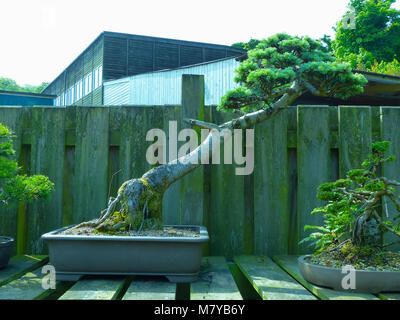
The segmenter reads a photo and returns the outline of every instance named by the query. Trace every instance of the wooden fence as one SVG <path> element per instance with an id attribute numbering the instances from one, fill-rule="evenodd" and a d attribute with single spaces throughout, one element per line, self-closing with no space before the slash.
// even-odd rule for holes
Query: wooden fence
<path id="1" fill-rule="evenodd" d="M 400 132 L 396 126 L 400 123 L 400 107 L 306 106 L 291 107 L 277 117 L 256 127 L 254 144 L 255 156 L 254 173 L 247 176 L 235 175 L 235 165 L 205 165 L 172 185 L 164 197 L 163 216 L 165 224 L 205 224 L 211 237 L 205 249 L 205 254 L 231 256 L 235 254 L 266 254 L 303 253 L 311 250 L 297 243 L 304 236 L 303 225 L 321 223 L 322 217 L 309 214 L 312 209 L 321 204 L 316 198 L 316 188 L 321 183 L 342 177 L 348 169 L 358 167 L 369 152 L 372 140 L 388 140 L 392 142 L 391 152 L 397 156 L 396 162 L 385 165 L 383 174 L 396 179 L 400 176 Z M 168 133 L 169 121 L 177 120 L 179 130 L 184 127 L 182 117 L 193 117 L 220 123 L 229 119 L 230 115 L 219 112 L 215 107 L 202 105 L 204 88 L 201 81 L 189 77 L 183 83 L 182 106 L 60 107 L 0 107 L 0 122 L 10 127 L 16 133 L 15 147 L 20 164 L 28 174 L 47 174 L 56 185 L 50 201 L 15 205 L 8 208 L 0 208 L 0 235 L 14 236 L 18 241 L 18 252 L 43 253 L 48 249 L 40 239 L 41 234 L 57 228 L 97 217 L 106 204 L 109 195 L 114 195 L 120 184 L 127 179 L 140 176 L 151 167 L 146 160 L 146 151 L 151 142 L 145 141 L 147 130 L 158 127 Z"/>

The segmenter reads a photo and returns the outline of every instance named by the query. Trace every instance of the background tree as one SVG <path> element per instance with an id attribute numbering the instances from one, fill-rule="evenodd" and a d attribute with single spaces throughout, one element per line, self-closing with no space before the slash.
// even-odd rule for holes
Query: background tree
<path id="1" fill-rule="evenodd" d="M 15 159 L 15 152 L 13 148 L 13 134 L 9 129 L 0 123 L 0 207 L 8 204 L 11 202 L 30 201 L 41 198 L 48 198 L 54 188 L 54 184 L 46 176 L 40 175 L 35 175 L 29 176 L 19 173 L 20 169 L 16 160 Z"/>
<path id="2" fill-rule="evenodd" d="M 123 183 L 119 190 L 116 198 L 110 198 L 108 207 L 103 211 L 98 219 L 83 223 L 77 226 L 87 226 L 106 231 L 133 230 L 160 227 L 162 214 L 162 199 L 165 192 L 171 184 L 197 168 L 209 158 L 215 149 L 220 148 L 224 141 L 229 144 L 233 129 L 243 129 L 252 128 L 259 123 L 272 118 L 290 106 L 299 96 L 308 91 L 317 96 L 331 96 L 343 98 L 363 92 L 363 86 L 367 81 L 361 74 L 353 74 L 349 65 L 345 63 L 338 63 L 324 48 L 320 42 L 307 37 L 290 36 L 286 34 L 277 34 L 265 40 L 261 40 L 255 49 L 248 51 L 248 59 L 242 62 L 236 71 L 235 81 L 241 85 L 230 91 L 222 98 L 219 106 L 219 110 L 233 111 L 241 115 L 231 121 L 219 125 L 191 119 L 184 120 L 189 124 L 212 131 L 194 151 L 184 156 L 154 168 L 145 173 L 142 177 L 129 180 Z M 212 150 L 208 153 L 210 145 Z"/>
<path id="3" fill-rule="evenodd" d="M 43 82 L 37 86 L 26 84 L 28 85 L 21 86 L 17 84 L 15 80 L 8 78 L 0 77 L 0 90 L 11 91 L 26 92 L 39 93 L 49 84 L 45 82 Z"/>
<path id="4" fill-rule="evenodd" d="M 380 62 L 389 63 L 398 58 L 400 53 L 400 11 L 391 7 L 396 0 L 351 0 L 349 4 L 355 9 L 355 28 L 349 28 L 340 21 L 334 29 L 336 32 L 335 40 L 331 43 L 336 57 L 342 61 L 349 62 L 353 68 L 369 69 L 377 60 L 378 65 Z M 349 10 L 346 15 L 350 13 Z"/>

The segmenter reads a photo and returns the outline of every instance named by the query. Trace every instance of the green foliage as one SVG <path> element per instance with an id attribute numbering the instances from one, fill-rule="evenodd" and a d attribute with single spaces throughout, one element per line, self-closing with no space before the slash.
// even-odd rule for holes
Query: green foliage
<path id="1" fill-rule="evenodd" d="M 398 59 L 400 50 L 400 11 L 390 7 L 396 0 L 351 0 L 349 4 L 355 9 L 355 21 L 356 25 L 354 29 L 346 28 L 340 20 L 335 28 L 336 34 L 335 39 L 332 43 L 332 47 L 335 55 L 340 61 L 350 63 L 352 68 L 371 71 L 374 65 L 375 72 L 386 73 L 390 70 L 392 73 L 392 67 L 397 65 L 394 59 Z M 380 70 L 376 69 L 380 64 Z M 387 63 L 392 66 L 386 66 Z"/>
<path id="2" fill-rule="evenodd" d="M 36 199 L 42 198 L 47 199 L 54 188 L 54 184 L 46 176 L 38 175 L 29 176 L 18 173 L 20 169 L 18 166 L 17 162 L 14 158 L 15 152 L 13 149 L 13 134 L 7 127 L 0 123 L 0 205 L 6 205 L 13 202 L 25 201 L 29 202 Z"/>
<path id="3" fill-rule="evenodd" d="M 396 59 L 394 59 L 394 60 L 390 62 L 386 62 L 382 61 L 378 63 L 375 59 L 374 62 L 369 68 L 364 68 L 362 65 L 358 68 L 368 71 L 385 74 L 397 76 L 400 76 L 400 62 Z"/>
<path id="4" fill-rule="evenodd" d="M 283 32 L 266 39 L 261 40 L 255 48 L 248 51 L 248 59 L 242 62 L 236 71 L 235 81 L 241 85 L 237 88 L 228 92 L 221 100 L 219 108 L 224 110 L 239 109 L 246 112 L 267 108 L 280 99 L 287 88 L 291 87 L 296 81 L 303 91 L 310 90 L 314 95 L 323 96 L 331 96 L 343 98 L 362 92 L 367 80 L 361 75 L 352 73 L 350 65 L 346 63 L 338 63 L 330 52 L 322 45 L 320 40 L 314 40 L 308 37 L 291 36 Z"/>
<path id="5" fill-rule="evenodd" d="M 7 78 L 0 77 L 0 90 L 11 91 L 26 92 L 39 93 L 49 84 L 45 82 L 43 82 L 37 86 L 29 85 L 21 86 L 16 83 L 16 81 L 11 79 Z"/>
<path id="6" fill-rule="evenodd" d="M 241 42 L 235 43 L 231 45 L 232 47 L 245 50 L 249 50 L 253 49 L 259 44 L 260 40 L 256 39 L 251 39 L 247 42 Z"/>
<path id="7" fill-rule="evenodd" d="M 390 146 L 390 141 L 372 143 L 372 152 L 362 164 L 362 168 L 349 170 L 345 179 L 340 179 L 334 182 L 323 183 L 318 188 L 317 198 L 328 203 L 322 207 L 315 208 L 311 214 L 324 214 L 324 226 L 305 226 L 305 230 L 313 229 L 318 230 L 305 238 L 301 242 L 310 242 L 319 253 L 327 249 L 349 240 L 354 244 L 362 247 L 365 246 L 378 247 L 382 234 L 386 232 L 391 232 L 399 236 L 400 226 L 396 218 L 392 221 L 381 218 L 377 212 L 382 200 L 386 198 L 394 202 L 396 208 L 400 213 L 400 203 L 393 187 L 391 186 L 400 186 L 398 182 L 389 180 L 384 177 L 378 177 L 378 169 L 384 163 L 396 160 L 394 156 L 386 155 Z M 379 233 L 377 237 L 374 233 Z"/>

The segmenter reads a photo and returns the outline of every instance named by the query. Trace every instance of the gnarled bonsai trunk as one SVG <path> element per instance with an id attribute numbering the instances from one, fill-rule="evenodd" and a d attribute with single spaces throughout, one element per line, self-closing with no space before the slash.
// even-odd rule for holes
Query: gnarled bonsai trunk
<path id="1" fill-rule="evenodd" d="M 214 150 L 219 149 L 224 141 L 228 142 L 234 129 L 243 129 L 250 128 L 259 123 L 275 116 L 283 110 L 302 94 L 302 88 L 296 80 L 290 88 L 286 89 L 281 98 L 271 106 L 245 115 L 221 125 L 217 125 L 196 120 L 186 119 L 186 123 L 211 130 L 210 134 L 206 138 L 197 148 L 190 153 L 180 158 L 154 168 L 145 173 L 141 178 L 128 180 L 122 184 L 115 199 L 111 198 L 107 207 L 99 219 L 79 224 L 75 228 L 86 226 L 94 227 L 98 230 L 103 231 L 134 230 L 161 228 L 162 210 L 162 200 L 165 192 L 171 184 L 197 168 L 203 163 L 208 163 L 208 158 L 212 155 Z M 217 130 L 219 134 L 213 135 L 212 130 Z M 116 210 L 119 205 L 119 211 Z"/>

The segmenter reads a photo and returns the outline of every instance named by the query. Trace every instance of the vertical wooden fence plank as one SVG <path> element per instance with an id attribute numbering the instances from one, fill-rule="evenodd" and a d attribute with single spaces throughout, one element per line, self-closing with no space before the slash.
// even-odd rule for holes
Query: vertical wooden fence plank
<path id="1" fill-rule="evenodd" d="M 59 107 L 32 107 L 32 114 L 31 159 L 31 174 L 40 174 L 48 176 L 51 181 L 55 184 L 55 190 L 51 195 L 49 201 L 39 200 L 34 202 L 29 205 L 27 242 L 28 240 L 27 252 L 37 254 L 46 252 L 43 241 L 39 237 L 45 233 L 53 230 L 62 226 L 62 205 L 63 187 L 64 165 L 65 137 L 65 108 Z"/>
<path id="2" fill-rule="evenodd" d="M 382 175 L 390 179 L 400 181 L 400 133 L 399 129 L 400 117 L 400 107 L 381 107 L 381 139 L 384 141 L 390 141 L 391 143 L 389 154 L 393 155 L 397 158 L 395 161 L 387 163 L 383 165 Z M 392 202 L 387 200 L 384 204 L 383 213 L 384 215 L 388 214 L 389 220 L 399 214 L 396 210 Z M 397 236 L 390 234 L 386 234 L 384 238 L 385 243 L 390 243 L 398 240 Z M 400 251 L 400 243 L 389 247 L 390 250 L 396 251 Z M 396 191 L 399 192 L 400 188 L 396 187 Z M 388 212 L 386 212 L 386 204 L 387 208 Z"/>
<path id="3" fill-rule="evenodd" d="M 180 219 L 182 224 L 194 224 L 199 225 L 203 223 L 204 208 L 203 204 L 204 190 L 204 170 L 203 166 L 201 166 L 180 180 L 180 211 L 181 217 Z M 204 75 L 182 75 L 182 93 L 181 120 L 188 118 L 204 120 Z M 181 123 L 181 129 L 190 128 L 187 124 Z M 200 131 L 196 127 L 195 129 L 198 133 L 198 145 L 200 142 Z M 179 153 L 179 146 L 178 148 L 178 155 Z"/>
<path id="4" fill-rule="evenodd" d="M 288 191 L 289 193 L 288 178 L 287 131 L 287 117 L 284 112 L 273 118 L 255 127 L 255 158 L 254 181 L 254 222 L 255 254 L 263 254 L 269 256 L 280 253 L 284 253 L 288 251 L 289 223 L 290 215 L 288 201 Z"/>
<path id="5" fill-rule="evenodd" d="M 73 223 L 78 223 L 96 218 L 98 218 L 102 210 L 106 207 L 107 203 L 108 185 L 107 186 L 108 168 L 109 134 L 109 107 L 77 107 L 76 112 L 76 141 L 74 187 L 75 185 Z"/>
<path id="6" fill-rule="evenodd" d="M 347 171 L 352 169 L 361 168 L 361 164 L 370 152 L 372 139 L 371 109 L 367 106 L 339 106 L 338 113 L 339 111 L 339 139 L 338 143 L 339 149 L 339 176 L 345 179 Z"/>
<path id="7" fill-rule="evenodd" d="M 16 153 L 15 155 L 15 159 L 19 159 L 22 141 L 22 123 L 21 118 L 23 117 L 23 113 L 24 109 L 21 107 L 6 107 L 0 106 L 0 123 L 1 123 L 11 129 L 14 135 L 13 147 Z M 9 204 L 7 207 L 0 203 L 0 235 L 13 237 L 17 242 L 18 216 L 18 203 Z M 17 246 L 15 245 L 13 250 L 13 254 L 15 254 Z"/>
<path id="8" fill-rule="evenodd" d="M 223 255 L 227 257 L 231 257 L 235 254 L 240 254 L 245 252 L 245 217 L 246 215 L 245 204 L 244 191 L 244 183 L 245 179 L 243 175 L 236 175 L 235 171 L 236 167 L 233 155 L 234 148 L 232 147 L 232 164 L 226 164 L 224 160 L 225 156 L 223 144 L 220 149 L 220 164 L 211 164 L 210 208 L 209 217 L 208 215 L 209 223 L 210 247 L 212 255 Z M 219 112 L 214 109 L 213 116 L 213 122 L 219 124 L 231 120 L 232 115 L 227 113 Z M 233 138 L 229 143 L 233 145 Z"/>
<path id="9" fill-rule="evenodd" d="M 164 195 L 163 202 L 163 220 L 165 224 L 173 224 L 192 223 L 189 221 L 182 221 L 181 206 L 180 200 L 181 196 L 181 180 L 178 180 L 171 185 L 167 190 Z M 170 132 L 170 121 L 176 121 L 178 133 L 182 126 L 182 115 L 181 106 L 164 106 L 160 108 L 162 108 L 164 121 L 164 131 L 167 135 L 167 150 L 168 161 L 175 160 L 169 158 L 169 145 L 170 139 L 176 139 L 173 132 Z"/>
<path id="10" fill-rule="evenodd" d="M 317 189 L 320 184 L 328 181 L 330 175 L 329 168 L 330 161 L 329 128 L 329 106 L 298 106 L 297 119 L 298 124 L 297 133 L 297 149 L 298 171 L 298 214 L 297 218 L 298 224 L 298 240 L 301 240 L 310 234 L 312 230 L 304 231 L 304 225 L 322 225 L 323 221 L 323 215 L 311 215 L 311 211 L 316 207 L 321 206 L 322 202 L 316 198 Z M 298 253 L 308 253 L 313 251 L 307 243 L 299 245 L 298 249 Z"/>

